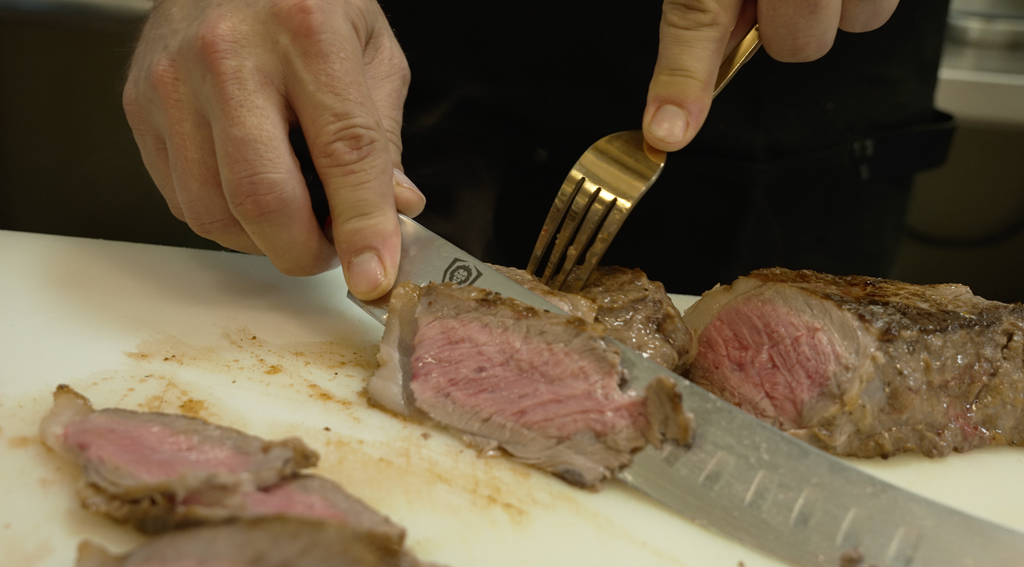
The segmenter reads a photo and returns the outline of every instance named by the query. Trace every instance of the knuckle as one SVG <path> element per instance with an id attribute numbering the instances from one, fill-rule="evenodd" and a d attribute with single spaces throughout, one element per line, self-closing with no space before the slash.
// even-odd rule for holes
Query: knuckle
<path id="1" fill-rule="evenodd" d="M 732 22 L 728 21 L 727 15 L 720 2 L 709 0 L 667 0 L 663 3 L 662 18 L 662 23 L 676 29 L 697 31 L 725 29 L 731 28 Z"/>
<path id="2" fill-rule="evenodd" d="M 388 143 L 381 133 L 376 123 L 371 117 L 363 115 L 352 115 L 331 120 L 329 124 L 321 129 L 314 142 L 313 157 L 317 163 L 322 163 L 329 169 L 337 170 L 341 175 L 351 175 L 371 167 L 374 162 L 373 157 L 388 151 Z"/>
<path id="3" fill-rule="evenodd" d="M 171 57 L 161 56 L 156 59 L 153 63 L 152 69 L 149 75 L 149 80 L 157 93 L 165 93 L 177 91 L 182 82 L 182 78 L 178 66 Z"/>
<path id="4" fill-rule="evenodd" d="M 216 88 L 222 91 L 234 83 L 247 64 L 247 55 L 245 51 L 245 33 L 240 24 L 229 15 L 223 14 L 212 14 L 198 27 L 195 45 L 200 62 L 208 70 Z"/>
<path id="5" fill-rule="evenodd" d="M 123 93 L 122 102 L 128 116 L 129 121 L 141 119 L 147 107 L 147 97 L 154 97 L 165 109 L 177 106 L 184 98 L 186 89 L 182 70 L 175 58 L 165 54 L 155 58 L 144 73 L 140 73 L 138 85 L 133 81 L 128 83 Z"/>
<path id="6" fill-rule="evenodd" d="M 271 13 L 275 21 L 279 22 L 292 36 L 299 38 L 319 37 L 324 35 L 328 26 L 329 18 L 325 11 L 325 7 L 321 0 L 273 0 L 270 5 Z"/>
<path id="7" fill-rule="evenodd" d="M 220 242 L 229 240 L 229 236 L 241 230 L 237 220 L 233 217 L 229 215 L 211 215 L 200 213 L 190 213 L 186 209 L 179 218 L 182 218 L 195 233 L 200 236 L 209 240 Z"/>
<path id="8" fill-rule="evenodd" d="M 196 45 L 205 61 L 215 63 L 221 60 L 230 58 L 238 51 L 237 47 L 241 42 L 241 31 L 238 24 L 228 15 L 221 13 L 215 13 L 209 15 L 198 27 L 196 41 Z"/>
<path id="9" fill-rule="evenodd" d="M 672 85 L 679 89 L 688 85 L 700 85 L 704 83 L 706 79 L 701 73 L 701 69 L 699 68 L 687 65 L 666 65 L 658 67 L 658 79 L 668 85 Z"/>
<path id="10" fill-rule="evenodd" d="M 394 209 L 387 213 L 380 209 L 359 210 L 347 203 L 335 223 L 336 242 L 344 247 L 357 248 L 360 242 L 380 242 L 386 232 L 385 227 L 389 226 L 389 218 L 394 217 L 395 213 Z"/>
<path id="11" fill-rule="evenodd" d="M 254 171 L 241 174 L 229 185 L 225 188 L 225 192 L 229 207 L 234 212 L 235 217 L 259 224 L 265 224 L 269 220 L 278 216 L 292 205 L 290 195 L 281 175 L 275 173 L 263 171 Z"/>

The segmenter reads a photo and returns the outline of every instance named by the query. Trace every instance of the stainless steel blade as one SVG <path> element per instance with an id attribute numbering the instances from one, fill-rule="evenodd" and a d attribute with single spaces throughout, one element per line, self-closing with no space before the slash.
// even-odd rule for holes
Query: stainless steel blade
<path id="1" fill-rule="evenodd" d="M 649 447 L 636 455 L 633 463 L 618 478 L 699 524 L 797 566 L 957 567 L 1006 566 L 1024 563 L 1024 534 L 955 510 L 882 481 L 838 459 L 765 424 L 620 344 L 632 387 L 640 390 L 657 375 L 673 378 L 684 397 L 684 408 L 695 416 L 697 438 L 689 449 L 672 446 L 659 450 Z M 403 242 L 398 282 L 450 282 L 487 288 L 546 310 L 561 312 L 558 308 L 406 217 L 401 218 Z M 386 299 L 366 305 L 349 296 L 382 324 L 386 316 Z"/>

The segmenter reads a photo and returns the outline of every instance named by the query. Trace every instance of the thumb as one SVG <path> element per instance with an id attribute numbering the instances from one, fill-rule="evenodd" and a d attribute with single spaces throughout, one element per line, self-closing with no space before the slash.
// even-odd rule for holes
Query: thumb
<path id="1" fill-rule="evenodd" d="M 664 151 L 678 151 L 691 141 L 704 122 L 710 108 L 717 74 L 741 12 L 753 14 L 754 3 L 741 0 L 665 0 L 661 19 L 659 52 L 648 94 L 643 121 L 643 129 L 646 140 L 657 149 Z"/>

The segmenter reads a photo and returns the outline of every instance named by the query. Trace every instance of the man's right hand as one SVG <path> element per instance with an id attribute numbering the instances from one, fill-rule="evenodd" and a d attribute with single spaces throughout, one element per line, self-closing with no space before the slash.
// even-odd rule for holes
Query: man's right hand
<path id="1" fill-rule="evenodd" d="M 284 274 L 313 275 L 342 264 L 350 291 L 364 300 L 379 297 L 393 285 L 399 259 L 400 235 L 396 210 L 414 217 L 424 207 L 424 197 L 401 172 L 401 138 L 402 110 L 410 78 L 409 67 L 382 11 L 373 0 L 158 0 L 146 25 L 132 61 L 122 101 L 145 164 L 173 213 L 199 234 L 235 250 L 267 255 Z M 300 125 L 329 201 L 333 224 L 333 246 L 316 222 L 300 168 L 289 143 L 289 130 Z"/>

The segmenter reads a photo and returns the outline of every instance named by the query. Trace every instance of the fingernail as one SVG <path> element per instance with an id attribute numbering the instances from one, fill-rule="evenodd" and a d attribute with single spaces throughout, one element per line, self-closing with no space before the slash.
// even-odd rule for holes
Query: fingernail
<path id="1" fill-rule="evenodd" d="M 686 131 L 688 122 L 686 113 L 679 107 L 671 104 L 667 104 L 658 108 L 652 117 L 649 128 L 651 134 L 666 143 L 671 144 L 675 144 L 683 141 Z"/>
<path id="2" fill-rule="evenodd" d="M 404 172 L 397 168 L 393 168 L 393 172 L 394 182 L 408 189 L 409 189 L 422 196 L 422 192 L 418 188 L 409 178 Z"/>
<path id="3" fill-rule="evenodd" d="M 380 258 L 375 252 L 367 251 L 359 254 L 350 260 L 347 272 L 347 283 L 350 290 L 355 296 L 367 296 L 375 292 L 385 281 L 385 272 Z"/>

